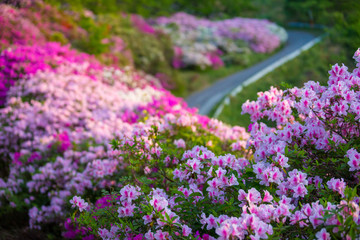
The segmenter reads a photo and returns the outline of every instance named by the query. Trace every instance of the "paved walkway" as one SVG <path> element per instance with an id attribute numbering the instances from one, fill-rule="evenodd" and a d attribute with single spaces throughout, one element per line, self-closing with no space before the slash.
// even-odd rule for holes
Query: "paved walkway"
<path id="1" fill-rule="evenodd" d="M 288 40 L 286 44 L 279 52 L 265 60 L 246 69 L 229 76 L 216 82 L 209 87 L 203 90 L 194 93 L 187 98 L 186 101 L 190 107 L 196 107 L 199 109 L 199 113 L 204 115 L 208 115 L 215 106 L 218 103 L 228 94 L 234 89 L 243 84 L 247 80 L 255 75 L 262 70 L 273 64 L 273 63 L 286 57 L 290 54 L 296 51 L 317 37 L 307 32 L 291 30 L 288 33 Z"/>

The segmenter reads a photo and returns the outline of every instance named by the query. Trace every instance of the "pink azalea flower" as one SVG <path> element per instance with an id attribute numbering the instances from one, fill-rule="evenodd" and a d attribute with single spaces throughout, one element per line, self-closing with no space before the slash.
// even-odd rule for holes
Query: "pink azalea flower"
<path id="1" fill-rule="evenodd" d="M 318 232 L 317 231 L 316 236 L 317 240 L 329 240 L 331 239 L 330 234 L 325 230 L 327 229 L 323 228 Z"/>
<path id="2" fill-rule="evenodd" d="M 80 212 L 81 212 L 87 208 L 88 207 L 88 203 L 84 201 L 81 197 L 75 196 L 70 200 L 70 204 L 71 203 L 73 208 L 76 207 L 78 207 Z"/>

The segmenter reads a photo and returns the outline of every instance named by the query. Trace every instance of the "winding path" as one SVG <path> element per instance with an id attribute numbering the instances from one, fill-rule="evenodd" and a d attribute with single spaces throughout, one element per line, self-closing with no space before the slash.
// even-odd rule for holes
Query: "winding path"
<path id="1" fill-rule="evenodd" d="M 317 37 L 305 31 L 290 30 L 288 33 L 288 40 L 284 47 L 277 53 L 273 55 L 267 59 L 261 62 L 256 64 L 251 67 L 236 73 L 218 81 L 209 87 L 203 90 L 196 92 L 189 96 L 186 100 L 187 104 L 191 107 L 196 107 L 199 109 L 199 113 L 204 115 L 208 115 L 215 106 L 218 103 L 228 94 L 233 90 L 240 86 L 249 79 L 250 79 L 262 70 L 268 67 L 274 63 L 287 57 L 293 53 L 297 51 Z"/>

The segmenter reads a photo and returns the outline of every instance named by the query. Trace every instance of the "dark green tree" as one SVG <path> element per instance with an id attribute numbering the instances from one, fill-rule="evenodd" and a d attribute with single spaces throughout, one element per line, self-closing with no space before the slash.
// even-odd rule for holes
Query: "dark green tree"
<path id="1" fill-rule="evenodd" d="M 286 12 L 288 21 L 297 21 L 306 22 L 312 24 L 322 24 L 326 26 L 331 38 L 334 42 L 343 44 L 348 50 L 353 51 L 360 47 L 360 1 L 356 0 L 343 0 L 339 1 L 331 0 L 287 0 L 285 4 L 285 12 Z"/>

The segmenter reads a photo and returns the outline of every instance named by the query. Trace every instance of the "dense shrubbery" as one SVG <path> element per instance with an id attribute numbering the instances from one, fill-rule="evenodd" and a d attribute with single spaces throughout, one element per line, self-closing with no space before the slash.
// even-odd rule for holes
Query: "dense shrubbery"
<path id="1" fill-rule="evenodd" d="M 319 0 L 306 0 L 302 1 L 296 0 L 288 0 L 286 2 L 284 11 L 286 12 L 288 20 L 293 21 L 298 21 L 309 22 L 312 24 L 322 24 L 326 26 L 327 30 L 330 34 L 330 36 L 334 43 L 341 44 L 350 52 L 359 47 L 360 43 L 360 20 L 358 17 L 360 9 L 360 2 L 355 0 L 343 1 Z"/>
<path id="2" fill-rule="evenodd" d="M 211 0 L 196 2 L 189 0 L 134 0 L 64 0 L 60 1 L 54 0 L 45 0 L 46 2 L 63 7 L 70 7 L 76 10 L 90 9 L 92 11 L 97 14 L 108 13 L 128 12 L 129 13 L 138 14 L 145 17 L 162 16 L 166 16 L 181 11 L 189 12 L 198 16 L 211 17 L 236 17 L 241 13 L 248 10 L 254 10 L 253 4 L 245 0 L 225 0 L 219 1 L 215 0 Z M 20 0 L 12 0 L 16 2 Z"/>
<path id="3" fill-rule="evenodd" d="M 80 50 L 94 55 L 100 60 L 108 65 L 119 66 L 133 66 L 146 72 L 155 75 L 159 73 L 165 75 L 168 82 L 164 82 L 165 86 L 174 86 L 174 75 L 171 65 L 173 57 L 173 51 L 172 44 L 168 36 L 156 31 L 139 16 L 135 15 L 117 14 L 107 14 L 95 16 L 92 12 L 85 10 L 82 12 L 77 12 L 61 11 L 50 5 L 45 4 L 40 1 L 36 1 L 25 8 L 18 9 L 5 5 L 1 5 L 0 12 L 0 18 L 4 31 L 0 31 L 0 48 L 4 49 L 12 44 L 43 44 L 47 41 L 56 41 L 65 44 L 69 43 L 74 47 Z M 16 28 L 21 23 L 22 29 Z"/>
<path id="4" fill-rule="evenodd" d="M 132 174 L 118 182 L 124 185 L 120 188 L 112 188 L 110 192 L 104 191 L 96 206 L 77 197 L 73 197 L 73 206 L 81 211 L 76 216 L 76 224 L 88 227 L 88 232 L 104 239 L 262 239 L 270 238 L 291 239 L 357 239 L 360 233 L 358 188 L 360 164 L 360 130 L 359 126 L 360 110 L 360 49 L 354 57 L 358 63 L 356 69 L 350 73 L 345 66 L 334 65 L 330 71 L 330 76 L 327 87 L 311 81 L 302 88 L 294 88 L 283 91 L 272 88 L 269 92 L 259 93 L 258 100 L 244 104 L 243 111 L 250 114 L 254 123 L 251 127 L 251 135 L 247 144 L 248 152 L 228 154 L 224 151 L 216 152 L 204 147 L 190 147 L 186 141 L 175 141 L 175 146 L 169 145 L 168 134 L 157 129 L 164 129 L 161 124 L 141 135 L 120 136 L 112 142 L 114 150 L 126 161 Z M 261 118 L 274 121 L 278 128 L 271 128 L 261 122 Z"/>
<path id="5" fill-rule="evenodd" d="M 198 114 L 163 88 L 164 75 L 158 74 L 159 79 L 130 68 L 113 67 L 130 62 L 153 74 L 169 67 L 173 51 L 169 39 L 137 15 L 94 15 L 88 10 L 73 16 L 37 1 L 32 8 L 17 9 L 0 4 L 0 22 L 6 31 L 1 31 L 0 80 L 0 227 L 12 229 L 28 226 L 58 238 L 61 231 L 64 238 L 105 239 L 302 239 L 356 239 L 360 235 L 359 202 L 358 191 L 360 163 L 360 49 L 354 55 L 358 65 L 351 73 L 345 66 L 333 65 L 327 87 L 311 81 L 302 88 L 294 88 L 283 91 L 273 88 L 269 92 L 259 93 L 259 100 L 243 104 L 243 112 L 250 114 L 253 122 L 247 134 L 244 128 L 227 126 L 221 122 Z M 230 30 L 246 22 L 250 26 L 254 20 L 234 19 L 220 22 L 231 26 L 216 34 L 225 38 L 245 40 L 254 51 L 266 52 L 274 49 L 281 40 L 277 35 L 261 35 L 244 27 L 238 33 Z M 208 26 L 215 23 L 179 14 L 187 19 Z M 14 224 L 3 220 L 26 215 Z M 73 50 L 70 46 L 92 53 L 98 58 Z M 256 22 L 258 29 L 271 24 L 267 22 Z M 168 24 L 168 18 L 157 19 L 158 24 Z M 26 34 L 15 27 L 19 23 L 25 28 Z M 137 40 L 143 40 L 148 45 L 134 44 Z M 273 122 L 276 128 L 269 127 L 263 122 Z M 223 43 L 215 47 L 227 49 Z M 210 30 L 205 28 L 203 34 L 207 34 Z"/>
<path id="6" fill-rule="evenodd" d="M 54 224 L 60 227 L 68 213 L 67 203 L 71 195 L 80 194 L 94 200 L 100 194 L 99 189 L 106 187 L 122 187 L 117 179 L 132 173 L 125 167 L 129 164 L 112 149 L 109 142 L 115 137 L 144 136 L 154 123 L 161 127 L 161 132 L 167 132 L 167 139 L 172 146 L 174 140 L 184 139 L 188 146 L 214 144 L 210 148 L 218 151 L 229 150 L 232 143 L 244 140 L 247 136 L 243 128 L 231 128 L 206 117 L 196 115 L 195 110 L 187 108 L 184 102 L 164 90 L 157 79 L 137 72 L 104 66 L 88 55 L 79 53 L 57 43 L 47 43 L 40 46 L 30 46 L 14 45 L 0 54 L 1 70 L 1 82 L 5 87 L 1 90 L 3 106 L 0 110 L 1 134 L 0 142 L 1 166 L 0 191 L 2 206 L 0 212 L 3 217 L 11 214 L 28 212 L 30 228 Z"/>
<path id="7" fill-rule="evenodd" d="M 265 53 L 272 52 L 287 40 L 287 35 L 285 30 L 273 23 L 266 20 L 239 18 L 230 19 L 215 21 L 211 21 L 207 19 L 203 19 L 184 13 L 177 13 L 170 17 L 160 17 L 154 20 L 155 25 L 170 35 L 175 45 L 175 57 L 172 65 L 177 68 L 192 66 L 197 66 L 202 68 L 209 67 L 217 68 L 223 66 L 223 58 L 231 62 L 231 58 L 235 53 L 245 55 L 249 53 L 250 49 L 256 52 Z"/>
<path id="8" fill-rule="evenodd" d="M 161 17 L 155 21 L 161 28 L 157 29 L 150 25 L 140 15 L 126 14 L 120 11 L 100 11 L 97 15 L 83 7 L 76 8 L 76 2 L 69 5 L 61 5 L 61 9 L 38 1 L 23 1 L 22 8 L 15 8 L 8 5 L 1 5 L 0 20 L 4 29 L 0 34 L 0 48 L 4 49 L 12 44 L 44 44 L 48 41 L 55 41 L 64 44 L 69 44 L 73 47 L 90 54 L 94 54 L 101 62 L 108 65 L 124 67 L 129 65 L 158 77 L 165 88 L 170 89 L 176 88 L 176 92 L 181 92 L 185 84 L 178 79 L 177 73 L 173 67 L 178 68 L 188 66 L 212 67 L 216 68 L 228 64 L 243 64 L 251 53 L 250 48 L 258 52 L 271 52 L 282 42 L 286 40 L 286 34 L 282 28 L 265 20 L 249 19 L 230 19 L 223 21 L 213 21 L 202 19 L 197 19 L 193 16 L 179 13 L 170 18 Z M 16 27 L 19 23 L 22 27 L 22 31 Z M 226 28 L 219 28 L 220 25 L 226 25 Z M 194 22 L 189 25 L 189 21 Z"/>
<path id="9" fill-rule="evenodd" d="M 172 73 L 171 69 L 171 65 L 174 54 L 173 53 L 173 46 L 169 37 L 161 32 L 156 30 L 151 26 L 141 17 L 137 15 L 124 15 L 124 18 L 120 22 L 118 16 L 114 15 L 103 15 L 98 17 L 98 21 L 105 24 L 108 24 L 111 28 L 110 32 L 116 36 L 120 36 L 132 54 L 134 64 L 137 69 L 141 69 L 150 74 L 155 75 L 158 73 L 165 73 L 170 77 Z M 109 39 L 109 43 L 111 43 L 113 39 Z M 133 26 L 137 28 L 135 30 Z"/>

